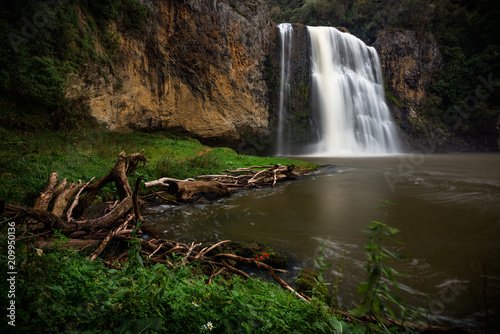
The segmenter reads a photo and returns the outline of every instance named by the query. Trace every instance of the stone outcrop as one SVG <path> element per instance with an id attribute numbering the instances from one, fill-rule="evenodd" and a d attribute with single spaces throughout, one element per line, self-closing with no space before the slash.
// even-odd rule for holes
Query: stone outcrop
<path id="1" fill-rule="evenodd" d="M 463 117 L 450 118 L 444 109 L 440 114 L 427 115 L 425 106 L 429 85 L 431 84 L 433 75 L 443 67 L 443 60 L 437 44 L 432 35 L 420 36 L 413 31 L 389 30 L 380 30 L 376 41 L 372 46 L 376 48 L 379 54 L 386 84 L 386 90 L 395 118 L 401 129 L 402 139 L 410 150 L 419 151 L 426 153 L 472 151 L 499 151 L 500 133 L 497 123 L 499 118 L 468 120 L 468 113 L 462 112 Z M 459 104 L 455 108 L 462 108 Z"/>
<path id="2" fill-rule="evenodd" d="M 442 64 L 442 57 L 435 41 L 431 35 L 424 38 L 419 36 L 413 31 L 400 31 L 380 30 L 377 39 L 373 45 L 379 54 L 383 71 L 389 90 L 397 100 L 399 105 L 406 107 L 410 117 L 417 117 L 417 112 L 427 94 L 426 92 L 435 71 L 441 68 Z"/>
<path id="3" fill-rule="evenodd" d="M 91 114 L 99 121 L 118 131 L 129 131 L 141 129 L 156 130 L 167 130 L 176 134 L 192 136 L 212 145 L 225 145 L 235 148 L 251 136 L 268 136 L 268 105 L 267 86 L 264 76 L 265 56 L 272 26 L 264 0 L 235 1 L 161 0 L 143 0 L 149 11 L 145 30 L 139 34 L 121 29 L 120 22 L 110 28 L 116 31 L 119 43 L 112 66 L 89 66 L 84 75 L 71 77 L 68 96 L 72 98 L 86 97 Z M 81 22 L 85 22 L 85 15 L 81 12 Z"/>
<path id="4" fill-rule="evenodd" d="M 372 46 L 376 48 L 379 55 L 386 85 L 386 93 L 396 121 L 401 129 L 401 139 L 410 150 L 416 149 L 439 132 L 440 142 L 442 142 L 443 131 L 434 124 L 429 123 L 421 113 L 422 107 L 428 94 L 428 87 L 431 82 L 433 74 L 443 66 L 443 60 L 435 40 L 431 35 L 419 36 L 414 31 L 404 30 L 380 30 L 376 40 Z M 441 144 L 432 139 L 434 144 L 426 152 L 436 151 Z"/>

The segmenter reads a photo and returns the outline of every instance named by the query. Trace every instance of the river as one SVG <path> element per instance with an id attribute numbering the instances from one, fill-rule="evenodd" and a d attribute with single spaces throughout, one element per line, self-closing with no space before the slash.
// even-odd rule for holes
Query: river
<path id="1" fill-rule="evenodd" d="M 324 245 L 325 262 L 334 264 L 325 274 L 325 281 L 334 283 L 337 273 L 342 272 L 339 288 L 339 298 L 342 308 L 348 310 L 361 301 L 357 291 L 360 282 L 368 280 L 365 269 L 366 257 L 364 247 L 368 240 L 368 234 L 362 231 L 372 220 L 381 220 L 384 215 L 379 208 L 386 200 L 395 203 L 386 207 L 385 223 L 400 230 L 398 238 L 403 244 L 387 244 L 388 248 L 410 256 L 409 260 L 399 260 L 388 264 L 407 276 L 399 277 L 401 295 L 409 305 L 417 305 L 426 309 L 426 316 L 435 324 L 439 322 L 445 325 L 467 326 L 484 333 L 486 322 L 490 333 L 500 331 L 500 260 L 500 154 L 438 154 L 432 155 L 406 155 L 385 157 L 341 158 L 301 158 L 325 165 L 318 174 L 304 177 L 300 180 L 278 184 L 275 188 L 266 188 L 238 193 L 231 197 L 208 203 L 189 206 L 163 205 L 147 208 L 145 218 L 162 237 L 180 241 L 257 240 L 280 249 L 292 258 L 289 273 L 283 277 L 292 284 L 302 267 L 314 268 L 314 259 L 320 255 L 319 246 Z"/>

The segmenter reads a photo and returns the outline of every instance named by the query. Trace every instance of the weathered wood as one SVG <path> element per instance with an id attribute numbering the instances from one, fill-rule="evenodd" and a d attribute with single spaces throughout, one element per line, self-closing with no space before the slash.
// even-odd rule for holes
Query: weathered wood
<path id="1" fill-rule="evenodd" d="M 84 185 L 80 183 L 78 184 L 72 183 L 66 187 L 57 197 L 54 202 L 54 206 L 52 210 L 52 213 L 60 218 L 62 218 L 64 214 L 64 212 L 68 204 L 71 199 L 83 186 Z"/>
<path id="2" fill-rule="evenodd" d="M 144 219 L 140 213 L 140 206 L 138 198 L 138 194 L 140 189 L 140 184 L 142 180 L 142 176 L 136 180 L 135 187 L 135 189 L 132 195 L 133 208 L 134 214 L 136 221 L 140 221 L 142 224 L 144 221 Z"/>
<path id="3" fill-rule="evenodd" d="M 75 208 L 78 203 L 80 195 L 85 188 L 92 182 L 95 177 L 92 177 L 90 180 L 81 187 L 75 196 L 73 203 L 71 205 L 67 211 L 66 215 L 66 219 L 69 223 L 70 222 L 73 220 L 74 220 L 72 216 L 73 209 Z"/>
<path id="4" fill-rule="evenodd" d="M 132 219 L 131 215 L 124 223 L 117 228 L 112 230 L 106 237 L 102 242 L 100 245 L 88 258 L 91 261 L 93 261 L 101 254 L 105 247 L 108 243 L 116 234 L 122 230 L 124 230 L 128 224 Z"/>
<path id="5" fill-rule="evenodd" d="M 226 243 L 231 242 L 230 240 L 223 240 L 225 241 L 221 241 L 215 244 L 210 247 L 206 248 L 204 248 L 196 255 L 194 260 L 197 260 L 203 256 L 208 253 L 212 250 Z"/>
<path id="6" fill-rule="evenodd" d="M 82 221 L 75 221 L 72 223 L 68 223 L 64 222 L 64 228 L 65 232 L 72 232 L 76 230 L 87 230 L 113 226 L 113 225 L 117 220 L 128 212 L 133 208 L 132 197 L 130 196 L 123 200 L 111 211 L 105 215 L 101 217 L 94 219 Z"/>
<path id="7" fill-rule="evenodd" d="M 280 284 L 283 288 L 290 291 L 294 293 L 296 297 L 305 301 L 308 303 L 310 303 L 310 299 L 307 298 L 309 297 L 304 296 L 296 291 L 291 287 L 282 279 L 273 271 L 269 271 L 270 274 L 276 282 Z"/>
<path id="8" fill-rule="evenodd" d="M 146 164 L 147 160 L 142 154 L 143 150 L 139 153 L 131 154 L 130 156 L 126 156 L 125 152 L 121 152 L 115 165 L 110 172 L 97 181 L 89 185 L 86 190 L 86 196 L 80 200 L 74 211 L 74 217 L 81 217 L 99 192 L 105 185 L 111 182 L 115 182 L 121 200 L 132 195 L 132 191 L 127 179 L 127 175 L 131 172 L 137 169 L 140 163 Z"/>
<path id="9" fill-rule="evenodd" d="M 282 269 L 277 269 L 270 266 L 265 263 L 264 263 L 253 258 L 247 258 L 232 254 L 226 253 L 222 253 L 214 256 L 214 258 L 220 258 L 220 257 L 229 259 L 237 262 L 241 262 L 250 264 L 254 264 L 256 266 L 260 269 L 263 269 L 269 271 L 273 271 L 283 273 L 287 273 L 287 271 Z"/>
<path id="10" fill-rule="evenodd" d="M 126 154 L 123 150 L 119 155 L 118 161 L 114 167 L 111 172 L 119 194 L 120 199 L 124 200 L 123 199 L 132 195 L 133 192 L 127 178 L 127 170 L 130 163 L 130 159 L 127 159 Z"/>
<path id="11" fill-rule="evenodd" d="M 177 187 L 171 185 L 169 188 L 169 192 L 173 195 L 175 195 L 178 200 L 187 201 L 185 202 L 195 201 L 203 198 L 208 199 L 214 199 L 220 197 L 224 197 L 232 195 L 227 186 L 215 181 L 193 181 L 191 182 L 186 182 L 176 183 Z"/>
<path id="12" fill-rule="evenodd" d="M 61 194 L 66 187 L 67 185 L 67 180 L 65 177 L 55 188 L 53 191 L 53 198 L 55 198 Z"/>
<path id="13" fill-rule="evenodd" d="M 250 278 L 250 275 L 238 269 L 223 261 L 221 262 L 212 262 L 213 264 L 218 266 L 222 266 L 226 268 L 230 271 L 236 274 L 245 278 Z"/>
<path id="14" fill-rule="evenodd" d="M 16 220 L 21 220 L 26 219 L 28 227 L 31 231 L 36 231 L 45 227 L 53 227 L 60 228 L 64 223 L 60 218 L 50 212 L 43 210 L 29 208 L 13 203 L 6 203 L 4 207 L 4 212 L 2 213 L 6 216 Z M 36 225 L 36 228 L 30 228 L 30 225 Z"/>
<path id="15" fill-rule="evenodd" d="M 164 177 L 157 180 L 146 182 L 145 183 L 145 187 L 147 188 L 155 186 L 160 186 L 168 188 L 172 182 L 173 183 L 190 182 L 195 180 L 194 178 L 190 178 L 183 180 L 173 178 L 165 177 Z"/>
<path id="16" fill-rule="evenodd" d="M 53 190 L 55 189 L 59 177 L 57 173 L 51 173 L 48 180 L 48 184 L 45 190 L 41 192 L 39 196 L 34 202 L 33 209 L 42 210 L 46 210 L 48 207 L 53 196 Z"/>

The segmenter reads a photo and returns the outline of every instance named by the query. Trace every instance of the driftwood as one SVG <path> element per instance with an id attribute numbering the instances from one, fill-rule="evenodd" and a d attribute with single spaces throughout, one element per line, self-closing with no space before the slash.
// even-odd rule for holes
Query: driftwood
<path id="1" fill-rule="evenodd" d="M 104 228 L 112 228 L 114 224 L 134 207 L 134 203 L 139 204 L 137 193 L 134 195 L 127 179 L 127 174 L 133 171 L 142 163 L 146 163 L 146 158 L 142 156 L 142 152 L 126 156 L 125 152 L 121 152 L 116 164 L 108 174 L 90 185 L 91 180 L 85 184 L 81 182 L 68 184 L 65 178 L 58 184 L 59 175 L 55 173 L 49 174 L 48 185 L 35 201 L 32 209 L 12 203 L 5 203 L 2 211 L 5 216 L 21 221 L 28 231 L 34 232 L 50 228 L 56 228 L 67 234 L 77 231 Z M 110 182 L 115 182 L 121 201 L 107 214 L 99 218 L 88 220 L 81 218 L 99 190 Z M 142 219 L 137 208 L 133 214 Z M 80 199 L 83 192 L 86 196 Z"/>
<path id="2" fill-rule="evenodd" d="M 30 208 L 11 203 L 0 202 L 1 214 L 27 227 L 30 231 L 45 235 L 48 229 L 54 228 L 69 236 L 74 244 L 79 244 L 75 238 L 91 238 L 89 245 L 101 244 L 89 257 L 90 261 L 97 259 L 110 244 L 121 245 L 123 249 L 119 255 L 101 260 L 109 266 L 118 268 L 120 261 L 126 261 L 130 241 L 138 242 L 141 246 L 143 256 L 151 262 L 162 263 L 172 268 L 195 261 L 219 268 L 216 275 L 223 273 L 230 273 L 248 277 L 248 275 L 236 267 L 239 263 L 247 265 L 253 265 L 261 270 L 269 272 L 276 281 L 289 290 L 295 291 L 278 277 L 277 273 L 286 271 L 275 268 L 257 258 L 247 258 L 225 252 L 217 254 L 216 249 L 230 240 L 221 241 L 211 246 L 198 249 L 199 244 L 192 243 L 189 245 L 169 240 L 157 238 L 154 233 L 148 232 L 140 213 L 141 201 L 139 194 L 141 178 L 137 178 L 134 192 L 128 181 L 127 175 L 138 168 L 140 164 L 147 161 L 141 152 L 127 156 L 125 152 L 121 152 L 114 167 L 104 176 L 92 183 L 93 179 L 84 184 L 81 182 L 68 184 L 65 178 L 58 184 L 59 176 L 55 173 L 50 174 L 47 186 L 37 199 L 34 206 Z M 296 178 L 298 174 L 293 166 L 273 165 L 275 166 L 255 166 L 226 171 L 227 175 L 206 175 L 191 179 L 181 180 L 166 177 L 154 181 L 146 182 L 146 187 L 160 186 L 176 197 L 180 204 L 231 195 L 230 188 L 253 188 L 267 185 L 274 186 L 277 181 Z M 100 217 L 92 219 L 83 219 L 84 213 L 103 187 L 110 182 L 114 182 L 120 198 Z M 182 260 L 176 264 L 169 258 L 173 253 L 182 256 Z M 46 247 L 50 247 L 50 240 L 45 242 Z M 155 192 L 155 197 L 162 196 Z"/>
<path id="3" fill-rule="evenodd" d="M 88 186 L 85 191 L 87 195 L 81 200 L 80 200 L 74 211 L 74 217 L 81 217 L 95 198 L 95 197 L 104 186 L 111 182 L 115 182 L 119 195 L 121 201 L 132 195 L 132 191 L 127 179 L 127 175 L 138 168 L 140 164 L 145 164 L 148 160 L 142 155 L 142 150 L 140 153 L 136 153 L 126 157 L 125 151 L 120 153 L 116 164 L 110 172 L 97 181 L 89 185 Z"/>
<path id="4" fill-rule="evenodd" d="M 202 199 L 212 199 L 231 195 L 230 189 L 247 189 L 265 186 L 275 186 L 276 182 L 287 180 L 294 180 L 300 175 L 294 165 L 278 165 L 256 166 L 245 168 L 240 168 L 233 170 L 225 170 L 227 174 L 219 175 L 204 175 L 189 179 L 181 180 L 166 177 L 145 183 L 145 188 L 156 187 L 161 187 L 171 194 L 175 196 L 178 201 L 185 202 L 196 202 Z"/>

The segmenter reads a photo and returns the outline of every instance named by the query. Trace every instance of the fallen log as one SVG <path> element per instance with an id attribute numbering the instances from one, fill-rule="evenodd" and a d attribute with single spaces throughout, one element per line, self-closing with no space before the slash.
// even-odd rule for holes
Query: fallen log
<path id="1" fill-rule="evenodd" d="M 108 243 L 116 234 L 125 229 L 129 222 L 132 220 L 133 216 L 130 216 L 124 223 L 117 228 L 112 230 L 108 235 L 102 242 L 100 245 L 88 258 L 91 261 L 93 261 L 101 254 L 105 247 Z"/>
<path id="2" fill-rule="evenodd" d="M 215 175 L 203 175 L 182 180 L 166 177 L 144 183 L 146 188 L 155 187 L 161 187 L 177 198 L 180 202 L 196 202 L 202 199 L 212 199 L 231 195 L 230 189 L 238 189 L 252 188 L 266 186 L 274 186 L 279 181 L 296 179 L 299 175 L 294 165 L 278 165 L 254 166 L 246 168 L 240 168 L 233 170 L 224 170 L 229 174 Z"/>
<path id="3" fill-rule="evenodd" d="M 174 195 L 179 201 L 188 202 L 195 202 L 204 199 L 212 199 L 222 197 L 230 196 L 231 193 L 226 185 L 216 181 L 197 181 L 193 179 L 180 180 L 169 178 L 162 178 L 157 180 L 145 183 L 146 187 L 160 186 L 166 188 L 169 194 Z"/>
<path id="4" fill-rule="evenodd" d="M 32 209 L 15 204 L 3 202 L 3 214 L 8 217 L 17 219 L 32 232 L 50 228 L 56 228 L 68 235 L 78 231 L 89 231 L 102 228 L 109 229 L 113 228 L 120 218 L 125 216 L 128 212 L 135 208 L 133 215 L 138 219 L 142 219 L 139 211 L 140 201 L 138 195 L 139 188 L 136 184 L 136 192 L 132 192 L 130 185 L 127 178 L 127 174 L 136 169 L 140 163 L 146 163 L 146 159 L 141 152 L 126 156 L 125 152 L 121 152 L 115 165 L 109 173 L 94 183 L 90 184 L 91 180 L 84 185 L 80 180 L 78 184 L 72 183 L 68 185 L 66 179 L 57 184 L 59 177 L 57 173 L 50 173 L 47 186 L 35 201 Z M 81 218 L 85 211 L 102 187 L 113 181 L 122 200 L 109 212 L 100 218 L 86 220 Z M 82 200 L 80 196 L 85 190 L 87 194 Z M 80 235 L 79 232 L 73 235 Z"/>
<path id="5" fill-rule="evenodd" d="M 216 181 L 191 181 L 193 182 L 172 183 L 169 187 L 169 193 L 175 196 L 179 200 L 187 202 L 197 201 L 203 198 L 206 199 L 214 199 L 219 197 L 223 197 L 230 196 L 231 193 L 228 188 L 224 185 Z"/>

